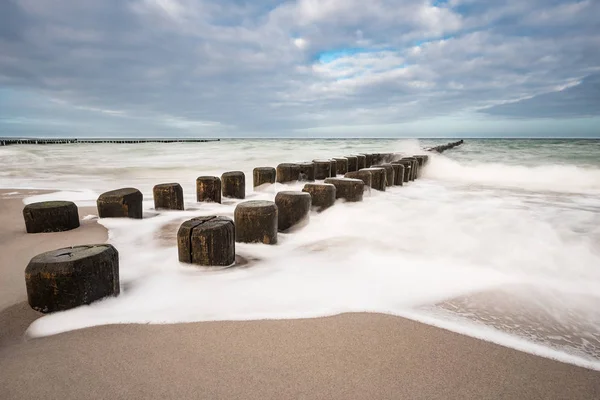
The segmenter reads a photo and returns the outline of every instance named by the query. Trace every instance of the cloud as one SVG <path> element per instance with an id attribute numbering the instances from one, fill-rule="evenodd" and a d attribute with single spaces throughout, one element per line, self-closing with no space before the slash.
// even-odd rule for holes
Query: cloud
<path id="1" fill-rule="evenodd" d="M 96 129 L 138 133 L 163 132 L 209 135 L 229 134 L 274 135 L 345 125 L 371 126 L 423 121 L 467 112 L 510 117 L 530 118 L 554 114 L 564 119 L 598 114 L 599 97 L 591 95 L 600 61 L 600 32 L 594 15 L 600 15 L 600 4 L 594 1 L 520 0 L 377 1 L 339 0 L 258 1 L 254 2 L 190 0 L 76 0 L 7 0 L 0 3 L 0 92 L 7 96 L 0 104 L 0 130 L 4 121 L 18 119 L 24 131 L 30 121 L 56 120 L 59 115 L 67 131 L 71 120 L 74 127 L 93 114 Z M 579 80 L 581 85 L 563 88 Z M 544 104 L 554 111 L 543 112 Z"/>

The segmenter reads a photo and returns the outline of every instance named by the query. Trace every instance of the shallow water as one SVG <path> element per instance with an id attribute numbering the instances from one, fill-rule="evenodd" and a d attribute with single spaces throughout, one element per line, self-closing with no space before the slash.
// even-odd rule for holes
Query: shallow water
<path id="1" fill-rule="evenodd" d="M 432 157 L 420 180 L 381 193 L 372 191 L 362 203 L 341 203 L 321 214 L 312 213 L 309 225 L 280 236 L 278 246 L 236 244 L 237 254 L 249 261 L 243 267 L 214 271 L 178 264 L 175 237 L 179 223 L 194 216 L 218 214 L 232 217 L 237 201 L 227 200 L 221 205 L 195 203 L 195 177 L 202 175 L 218 175 L 232 169 L 246 172 L 247 199 L 273 199 L 277 190 L 302 188 L 302 184 L 276 186 L 260 192 L 252 192 L 252 168 L 364 152 L 424 153 L 422 149 L 446 140 L 227 140 L 215 143 L 114 145 L 108 144 L 37 146 L 26 145 L 0 148 L 0 178 L 2 187 L 54 189 L 63 192 L 27 199 L 33 201 L 49 198 L 73 199 L 80 205 L 93 205 L 99 193 L 120 187 L 135 186 L 145 194 L 145 220 L 100 220 L 109 230 L 109 240 L 120 251 L 122 296 L 42 318 L 30 327 L 29 334 L 41 336 L 93 325 L 124 322 L 161 323 L 188 321 L 315 317 L 350 311 L 370 311 L 401 315 L 541 355 L 600 369 L 600 318 L 597 313 L 600 296 L 600 141 L 520 140 L 467 140 L 464 145 Z M 154 212 L 151 197 L 152 185 L 168 182 L 181 182 L 187 203 L 185 212 Z"/>

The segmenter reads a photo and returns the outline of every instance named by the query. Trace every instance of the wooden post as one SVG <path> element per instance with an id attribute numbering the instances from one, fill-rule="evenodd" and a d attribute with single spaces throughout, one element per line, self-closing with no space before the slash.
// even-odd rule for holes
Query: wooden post
<path id="1" fill-rule="evenodd" d="M 222 187 L 222 195 L 229 198 L 244 199 L 245 197 L 245 174 L 240 171 L 232 171 L 223 173 L 221 177 Z"/>
<path id="2" fill-rule="evenodd" d="M 309 183 L 304 186 L 303 191 L 311 195 L 311 205 L 319 212 L 323 211 L 328 208 L 335 204 L 336 196 L 336 190 L 335 186 L 331 184 L 319 183 Z"/>
<path id="3" fill-rule="evenodd" d="M 221 182 L 220 178 L 212 176 L 202 176 L 197 178 L 196 182 L 197 200 L 199 202 L 210 202 L 221 203 Z"/>
<path id="4" fill-rule="evenodd" d="M 143 209 L 142 205 L 143 197 L 142 193 L 138 189 L 132 188 L 122 188 L 101 194 L 97 200 L 97 207 L 100 218 L 113 218 L 126 217 L 130 218 L 141 219 L 143 214 Z"/>
<path id="5" fill-rule="evenodd" d="M 80 224 L 77 206 L 73 202 L 67 201 L 48 201 L 29 204 L 24 207 L 23 214 L 27 233 L 58 232 L 71 230 L 79 227 Z"/>
<path id="6" fill-rule="evenodd" d="M 230 218 L 215 216 L 206 216 L 194 218 L 184 222 L 179 228 L 177 236 L 179 262 L 194 264 L 205 266 L 227 266 L 232 265 L 235 261 L 235 228 L 234 223 Z"/>
<path id="7" fill-rule="evenodd" d="M 277 244 L 278 220 L 278 209 L 274 202 L 268 201 L 248 201 L 238 204 L 234 211 L 235 231 L 236 242 L 273 244 Z"/>
<path id="8" fill-rule="evenodd" d="M 284 232 L 293 226 L 306 221 L 308 217 L 311 206 L 311 195 L 308 193 L 297 191 L 283 191 L 276 194 L 275 201 L 278 211 L 278 232 Z"/>
<path id="9" fill-rule="evenodd" d="M 117 251 L 111 244 L 96 244 L 63 248 L 43 253 L 32 258 L 25 270 L 25 278 L 29 305 L 35 310 L 44 313 L 66 310 L 95 301 L 108 296 L 116 296 L 120 293 L 119 278 L 119 260 Z"/>
<path id="10" fill-rule="evenodd" d="M 164 184 L 155 185 L 153 189 L 153 194 L 155 209 L 184 210 L 184 205 L 183 190 L 180 184 L 176 183 L 168 183 Z"/>
<path id="11" fill-rule="evenodd" d="M 298 181 L 300 172 L 300 165 L 293 163 L 282 163 L 277 166 L 277 182 L 282 183 L 293 182 Z"/>
<path id="12" fill-rule="evenodd" d="M 325 180 L 325 183 L 333 184 L 336 188 L 336 198 L 338 199 L 342 198 L 349 202 L 358 202 L 363 200 L 364 185 L 363 181 L 359 179 L 341 178 L 329 178 Z"/>
<path id="13" fill-rule="evenodd" d="M 276 169 L 271 167 L 258 167 L 253 169 L 253 187 L 258 187 L 265 184 L 274 184 L 276 180 Z"/>

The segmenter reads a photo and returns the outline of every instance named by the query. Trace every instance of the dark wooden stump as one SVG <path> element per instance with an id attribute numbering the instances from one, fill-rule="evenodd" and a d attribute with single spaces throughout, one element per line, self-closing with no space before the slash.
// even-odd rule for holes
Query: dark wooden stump
<path id="1" fill-rule="evenodd" d="M 293 182 L 298 181 L 300 173 L 300 165 L 293 163 L 282 163 L 277 166 L 277 182 L 282 183 Z"/>
<path id="2" fill-rule="evenodd" d="M 357 171 L 349 172 L 344 176 L 345 178 L 358 179 L 362 180 L 364 182 L 365 186 L 370 188 L 372 183 L 372 176 L 371 172 L 364 170 L 360 170 L 362 171 Z"/>
<path id="3" fill-rule="evenodd" d="M 300 163 L 299 166 L 299 180 L 302 181 L 314 181 L 315 179 L 315 167 L 314 163 L 310 162 L 311 163 Z"/>
<path id="4" fill-rule="evenodd" d="M 304 186 L 303 191 L 311 195 L 311 202 L 312 206 L 319 212 L 320 212 L 334 205 L 336 198 L 336 189 L 334 185 L 322 183 L 323 184 L 309 183 Z"/>
<path id="5" fill-rule="evenodd" d="M 155 185 L 153 189 L 153 194 L 155 209 L 161 209 L 184 210 L 183 190 L 180 184 L 176 183 L 168 183 L 164 184 Z"/>
<path id="6" fill-rule="evenodd" d="M 375 167 L 377 167 L 384 168 L 386 172 L 386 186 L 388 187 L 393 185 L 394 183 L 394 169 L 392 165 L 387 163 L 383 163 L 385 164 L 376 165 Z"/>
<path id="7" fill-rule="evenodd" d="M 386 172 L 385 168 L 379 167 L 373 167 L 369 168 L 365 168 L 360 171 L 367 171 L 371 173 L 371 188 L 377 190 L 382 191 L 386 191 Z"/>
<path id="8" fill-rule="evenodd" d="M 396 161 L 393 163 L 403 165 L 404 169 L 403 176 L 403 182 L 405 183 L 409 182 L 410 178 L 412 163 L 410 160 L 398 160 L 400 161 Z"/>
<path id="9" fill-rule="evenodd" d="M 210 202 L 221 203 L 221 181 L 219 177 L 209 176 L 202 176 L 197 178 L 196 182 L 197 202 Z"/>
<path id="10" fill-rule="evenodd" d="M 29 204 L 24 207 L 23 214 L 27 233 L 58 232 L 71 230 L 80 226 L 78 209 L 74 202 L 67 201 L 48 201 Z"/>
<path id="11" fill-rule="evenodd" d="M 98 244 L 96 245 L 85 245 L 58 249 L 40 254 L 32 258 L 25 270 L 25 274 L 28 302 L 33 309 L 45 313 L 66 310 L 82 305 L 88 304 L 105 297 L 118 295 L 120 291 L 119 282 L 119 266 L 118 251 L 110 244 Z"/>
<path id="12" fill-rule="evenodd" d="M 328 160 L 313 160 L 313 162 L 315 170 L 315 179 L 319 180 L 323 180 L 331 176 L 331 162 Z"/>
<path id="13" fill-rule="evenodd" d="M 237 205 L 234 213 L 236 242 L 273 244 L 277 244 L 278 220 L 278 209 L 274 202 L 266 201 L 246 201 Z"/>
<path id="14" fill-rule="evenodd" d="M 359 179 L 339 178 L 329 178 L 325 180 L 325 183 L 333 184 L 336 188 L 336 199 L 344 199 L 349 202 L 358 202 L 363 200 L 364 185 L 363 181 Z"/>
<path id="15" fill-rule="evenodd" d="M 339 175 L 346 175 L 344 174 L 348 172 L 348 159 L 344 157 L 334 157 L 336 158 L 332 158 L 336 161 L 336 174 Z"/>
<path id="16" fill-rule="evenodd" d="M 357 160 L 357 170 L 355 171 L 359 171 L 361 169 L 366 168 L 366 156 L 361 154 L 357 155 L 356 154 Z"/>
<path id="17" fill-rule="evenodd" d="M 405 157 L 401 159 L 403 160 L 407 160 L 411 162 L 411 169 L 409 177 L 410 182 L 415 180 L 417 176 L 418 166 L 418 162 L 416 158 L 412 157 Z"/>
<path id="18" fill-rule="evenodd" d="M 391 164 L 394 169 L 394 185 L 398 185 L 401 186 L 403 185 L 404 177 L 404 165 L 399 163 L 395 161 L 391 163 Z"/>
<path id="19" fill-rule="evenodd" d="M 255 188 L 264 184 L 274 184 L 276 181 L 276 169 L 271 167 L 258 167 L 253 169 L 253 186 Z"/>
<path id="20" fill-rule="evenodd" d="M 374 155 L 371 153 L 365 153 L 365 168 L 370 168 L 373 164 Z"/>
<path id="21" fill-rule="evenodd" d="M 234 223 L 230 218 L 217 216 L 205 216 L 194 218 L 184 222 L 179 228 L 177 236 L 179 261 L 185 263 L 195 264 L 205 266 L 228 266 L 233 264 L 235 260 L 235 228 Z"/>
<path id="22" fill-rule="evenodd" d="M 232 171 L 223 173 L 221 177 L 222 187 L 222 193 L 223 197 L 241 199 L 245 199 L 245 174 L 240 171 Z"/>
<path id="23" fill-rule="evenodd" d="M 278 211 L 278 230 L 281 232 L 285 231 L 297 224 L 304 222 L 309 216 L 311 205 L 311 195 L 308 193 L 297 191 L 283 191 L 276 194 L 275 201 Z"/>
<path id="24" fill-rule="evenodd" d="M 331 166 L 330 171 L 330 177 L 335 177 L 337 174 L 337 162 L 335 159 L 331 159 L 330 162 Z"/>
<path id="25" fill-rule="evenodd" d="M 142 206 L 143 196 L 139 190 L 134 188 L 122 188 L 101 194 L 97 200 L 97 206 L 100 219 L 101 218 L 117 218 L 126 217 L 130 218 L 141 219 L 143 210 Z"/>
<path id="26" fill-rule="evenodd" d="M 348 156 L 344 157 L 348 160 L 348 168 L 347 172 L 351 172 L 358 171 L 358 158 L 355 156 Z"/>

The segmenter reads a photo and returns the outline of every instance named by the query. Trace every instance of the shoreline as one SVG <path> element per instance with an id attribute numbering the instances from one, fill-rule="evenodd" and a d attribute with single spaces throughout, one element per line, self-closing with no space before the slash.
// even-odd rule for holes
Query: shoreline
<path id="1" fill-rule="evenodd" d="M 600 372 L 544 358 L 412 320 L 385 314 L 369 313 L 347 313 L 329 317 L 289 320 L 223 321 L 168 324 L 125 324 L 97 326 L 34 339 L 23 337 L 24 329 L 42 315 L 30 309 L 26 302 L 23 271 L 29 259 L 37 253 L 69 245 L 106 241 L 108 231 L 94 220 L 81 221 L 82 226 L 72 231 L 48 234 L 25 234 L 21 211 L 23 198 L 45 191 L 7 190 L 0 190 L 0 272 L 4 275 L 0 285 L 0 398 L 48 398 L 79 399 L 93 391 L 97 398 L 196 398 L 200 397 L 249 398 L 419 398 L 547 398 L 586 399 L 600 397 Z M 80 218 L 95 211 L 83 211 L 80 207 Z M 18 191 L 19 195 L 5 196 Z"/>

